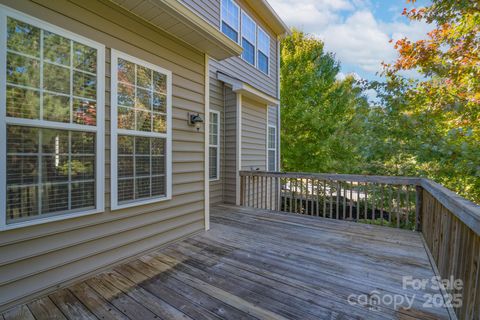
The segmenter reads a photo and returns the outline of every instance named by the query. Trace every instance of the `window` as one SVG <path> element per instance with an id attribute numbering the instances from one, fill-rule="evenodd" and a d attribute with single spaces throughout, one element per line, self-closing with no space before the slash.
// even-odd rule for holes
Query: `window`
<path id="1" fill-rule="evenodd" d="M 220 124 L 220 113 L 217 111 L 210 111 L 210 125 L 209 148 L 209 176 L 210 180 L 218 180 L 220 176 L 220 136 L 219 132 Z"/>
<path id="2" fill-rule="evenodd" d="M 255 55 L 256 33 L 256 24 L 246 13 L 242 11 L 241 19 L 242 23 L 242 45 L 243 49 L 242 58 L 250 64 L 255 65 Z"/>
<path id="3" fill-rule="evenodd" d="M 103 211 L 103 138 L 104 46 L 52 25 L 4 7 L 0 7 L 0 37 L 2 42 L 0 48 L 1 65 L 0 98 L 1 111 L 0 116 L 0 145 L 4 148 L 0 153 L 1 174 L 0 201 L 5 207 L 1 210 L 0 228 L 6 229 Z"/>
<path id="4" fill-rule="evenodd" d="M 258 69 L 268 75 L 269 71 L 269 67 L 270 47 L 270 38 L 265 31 L 263 31 L 259 26 L 258 31 Z"/>
<path id="5" fill-rule="evenodd" d="M 277 143 L 276 131 L 276 127 L 268 125 L 268 140 L 267 144 L 268 160 L 268 171 L 276 171 L 277 169 L 276 163 L 277 161 L 276 147 Z"/>
<path id="6" fill-rule="evenodd" d="M 239 6 L 232 0 L 222 0 L 222 4 L 221 13 L 222 14 L 221 25 L 222 32 L 230 38 L 237 43 L 239 42 L 238 36 L 239 34 L 239 30 L 240 20 L 239 16 L 240 12 Z"/>
<path id="7" fill-rule="evenodd" d="M 116 209 L 171 199 L 171 72 L 157 66 L 112 49 L 112 106 L 111 115 L 112 123 L 111 146 L 112 160 L 111 171 L 112 209 Z"/>

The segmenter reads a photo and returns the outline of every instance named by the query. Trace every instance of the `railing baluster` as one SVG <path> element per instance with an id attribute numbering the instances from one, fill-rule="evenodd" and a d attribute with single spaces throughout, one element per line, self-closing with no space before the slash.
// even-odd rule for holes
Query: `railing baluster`
<path id="1" fill-rule="evenodd" d="M 375 201 L 376 193 L 376 184 L 372 184 L 372 208 L 371 221 L 373 224 L 376 219 L 376 211 L 375 213 L 376 207 L 376 199 Z"/>
<path id="2" fill-rule="evenodd" d="M 316 193 L 316 215 L 318 218 L 319 214 L 319 208 L 320 202 L 319 204 L 320 190 L 320 180 L 315 180 L 317 181 L 316 186 L 317 184 Z"/>
<path id="3" fill-rule="evenodd" d="M 397 228 L 400 228 L 400 219 L 401 201 L 400 194 L 401 190 L 401 186 L 398 186 L 397 191 L 397 224 L 396 222 Z"/>
<path id="4" fill-rule="evenodd" d="M 330 207 L 329 210 L 329 216 L 330 214 L 329 218 L 333 218 L 333 192 L 332 183 L 330 183 L 329 188 L 330 201 L 329 202 Z"/>
<path id="5" fill-rule="evenodd" d="M 350 199 L 349 204 L 350 202 L 349 215 L 349 219 L 352 220 L 353 216 L 352 218 L 353 212 L 353 182 L 351 182 L 349 183 L 350 189 Z"/>
<path id="6" fill-rule="evenodd" d="M 385 192 L 384 188 L 384 184 L 381 184 L 381 207 L 380 211 L 381 217 L 380 222 L 382 226 L 384 223 L 384 205 L 385 207 L 384 198 L 384 192 Z"/>

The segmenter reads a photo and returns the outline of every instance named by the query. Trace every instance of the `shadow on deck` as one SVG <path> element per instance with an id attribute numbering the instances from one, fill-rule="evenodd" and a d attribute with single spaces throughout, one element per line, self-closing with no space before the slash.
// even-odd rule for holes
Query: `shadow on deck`
<path id="1" fill-rule="evenodd" d="M 83 319 L 286 319 L 450 319 L 447 310 L 441 307 L 428 307 L 428 296 L 437 297 L 441 293 L 428 286 L 422 290 L 415 290 L 410 286 L 403 288 L 403 277 L 429 280 L 435 275 L 420 234 L 412 231 L 313 217 L 269 212 L 261 210 L 222 205 L 211 209 L 211 230 L 165 247 L 50 295 L 7 311 L 3 315 L 7 320 L 19 315 L 24 319 L 46 319 L 57 318 Z M 395 305 L 392 299 L 403 300 L 403 304 Z"/>

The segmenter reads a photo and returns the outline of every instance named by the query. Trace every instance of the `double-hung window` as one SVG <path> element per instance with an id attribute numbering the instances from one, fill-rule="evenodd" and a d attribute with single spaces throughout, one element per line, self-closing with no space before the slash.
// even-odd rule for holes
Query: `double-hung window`
<path id="1" fill-rule="evenodd" d="M 252 18 L 251 18 L 242 10 L 241 17 L 241 28 L 242 42 L 241 44 L 243 48 L 242 58 L 249 63 L 255 66 L 255 62 L 256 60 L 255 56 L 256 36 L 256 25 Z"/>
<path id="2" fill-rule="evenodd" d="M 221 26 L 222 32 L 230 38 L 237 43 L 239 42 L 239 38 L 240 14 L 240 9 L 238 5 L 232 0 L 222 0 L 221 5 L 222 3 L 221 10 Z"/>
<path id="3" fill-rule="evenodd" d="M 277 169 L 277 147 L 276 149 L 277 144 L 277 140 L 276 127 L 274 126 L 269 125 L 268 128 L 267 149 L 268 155 L 267 153 L 268 159 L 267 158 L 268 166 L 268 171 L 276 171 Z"/>
<path id="4" fill-rule="evenodd" d="M 210 111 L 210 125 L 209 148 L 209 176 L 210 180 L 218 180 L 220 176 L 220 133 L 219 135 L 220 129 L 220 113 L 217 111 Z"/>
<path id="5" fill-rule="evenodd" d="M 112 50 L 112 73 L 111 148 L 112 159 L 111 170 L 112 209 L 117 209 L 155 202 L 171 198 L 171 183 L 172 179 L 171 158 L 171 117 L 172 77 L 171 72 L 155 65 L 120 52 Z"/>
<path id="6" fill-rule="evenodd" d="M 257 53 L 258 57 L 257 56 L 258 62 L 258 69 L 262 71 L 264 73 L 268 75 L 269 73 L 269 68 L 270 46 L 270 38 L 266 32 L 262 29 L 259 26 L 258 31 L 258 49 Z"/>
<path id="7" fill-rule="evenodd" d="M 0 5 L 0 144 L 1 148 L 0 155 L 0 229 L 7 229 L 103 211 L 103 154 L 104 120 L 103 116 L 104 68 L 105 49 L 103 45 Z"/>

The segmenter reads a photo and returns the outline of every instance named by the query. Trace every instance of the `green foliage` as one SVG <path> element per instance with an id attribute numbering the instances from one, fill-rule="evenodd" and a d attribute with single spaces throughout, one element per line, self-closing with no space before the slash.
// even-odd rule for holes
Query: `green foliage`
<path id="1" fill-rule="evenodd" d="M 340 67 L 338 63 L 331 54 L 325 52 L 322 42 L 294 29 L 293 33 L 282 42 L 281 68 L 282 112 L 282 166 L 285 171 L 345 172 L 355 171 L 362 160 L 356 146 L 361 136 L 364 118 L 368 112 L 368 104 L 356 82 L 353 78 L 349 77 L 344 80 L 336 80 Z"/>

